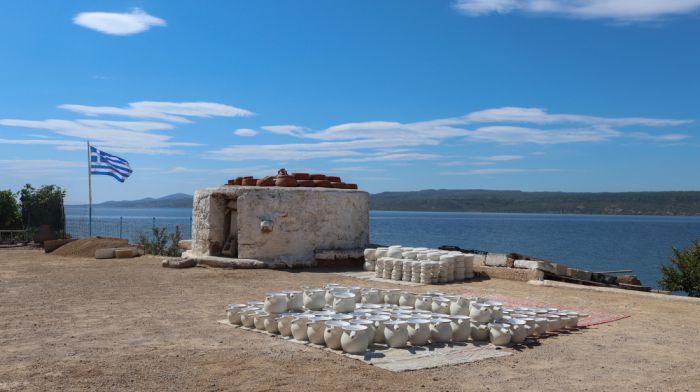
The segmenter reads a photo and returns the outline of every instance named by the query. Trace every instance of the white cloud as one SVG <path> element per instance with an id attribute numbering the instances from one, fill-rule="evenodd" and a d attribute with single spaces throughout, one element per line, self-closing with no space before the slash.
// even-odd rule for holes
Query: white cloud
<path id="1" fill-rule="evenodd" d="M 333 162 L 359 162 L 380 161 L 403 160 L 429 160 L 443 158 L 441 155 L 420 153 L 406 153 L 404 154 L 393 154 L 377 156 L 373 156 L 360 158 L 343 158 L 334 160 Z"/>
<path id="2" fill-rule="evenodd" d="M 450 161 L 452 162 L 447 162 L 439 163 L 437 164 L 444 166 L 454 166 L 463 165 L 467 163 L 463 161 Z"/>
<path id="3" fill-rule="evenodd" d="M 599 142 L 608 140 L 614 137 L 619 137 L 624 135 L 622 133 L 605 127 L 583 128 L 576 128 L 552 130 L 545 130 L 521 127 L 505 126 L 491 126 L 479 128 L 474 131 L 470 131 L 465 141 L 482 141 L 497 142 L 509 144 L 520 143 L 554 144 L 576 142 Z"/>
<path id="4" fill-rule="evenodd" d="M 482 157 L 478 156 L 472 157 L 474 159 L 492 161 L 507 161 L 521 159 L 525 158 L 524 156 L 508 155 L 497 155 L 499 156 Z"/>
<path id="5" fill-rule="evenodd" d="M 689 135 L 679 134 L 654 135 L 649 135 L 648 133 L 638 132 L 634 132 L 636 133 L 632 133 L 625 135 L 629 137 L 645 140 L 658 141 L 677 141 L 685 139 L 690 137 Z"/>
<path id="6" fill-rule="evenodd" d="M 87 171 L 87 162 L 60 161 L 56 160 L 0 160 L 0 171 L 16 177 L 25 178 L 36 178 L 51 175 L 51 176 L 72 171 L 73 168 L 85 168 Z"/>
<path id="7" fill-rule="evenodd" d="M 114 35 L 129 35 L 139 33 L 146 31 L 152 26 L 166 26 L 165 20 L 152 16 L 138 8 L 134 8 L 130 13 L 87 12 L 79 13 L 73 20 L 75 24 L 107 34 Z"/>
<path id="8" fill-rule="evenodd" d="M 97 107 L 80 105 L 66 104 L 57 107 L 69 110 L 89 116 L 96 116 L 102 114 L 124 116 L 147 119 L 156 119 L 173 122 L 187 123 L 192 122 L 182 116 L 195 117 L 203 117 L 208 118 L 214 116 L 234 117 L 243 116 L 250 116 L 254 114 L 250 111 L 223 104 L 207 102 L 183 102 L 179 103 L 169 102 L 163 102 L 143 101 L 141 102 L 129 103 L 127 108 L 105 107 Z"/>
<path id="9" fill-rule="evenodd" d="M 511 173 L 534 172 L 556 172 L 562 170 L 554 169 L 534 169 L 530 170 L 526 169 L 479 169 L 463 172 L 442 172 L 439 174 L 446 175 L 471 175 L 494 174 Z"/>
<path id="10" fill-rule="evenodd" d="M 475 163 L 470 163 L 470 165 L 477 165 L 481 166 L 488 165 L 492 165 L 496 163 L 492 162 L 473 162 Z"/>
<path id="11" fill-rule="evenodd" d="M 250 129 L 238 129 L 232 133 L 241 136 L 254 136 L 260 132 Z"/>
<path id="12" fill-rule="evenodd" d="M 651 21 L 674 15 L 688 14 L 700 10 L 700 0 L 563 0 L 456 0 L 453 5 L 458 11 L 470 16 L 478 16 L 496 13 L 503 14 L 518 11 L 530 14 L 559 16 L 583 19 L 608 19 L 626 22 L 640 22 Z"/>
<path id="13" fill-rule="evenodd" d="M 530 154 L 535 155 L 543 155 L 546 153 L 544 152 L 533 152 Z"/>
<path id="14" fill-rule="evenodd" d="M 301 135 L 305 128 L 293 125 L 282 125 L 278 126 L 264 126 L 260 129 L 266 130 L 273 133 L 279 134 L 283 134 L 293 136 L 297 136 Z"/>

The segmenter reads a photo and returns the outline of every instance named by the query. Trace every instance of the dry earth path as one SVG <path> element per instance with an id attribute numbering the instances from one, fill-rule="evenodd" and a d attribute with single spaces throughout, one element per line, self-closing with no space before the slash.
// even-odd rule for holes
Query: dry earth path
<path id="1" fill-rule="evenodd" d="M 575 390 L 700 390 L 700 306 L 631 296 L 530 286 L 525 283 L 497 280 L 417 288 L 421 293 L 438 287 L 444 291 L 469 290 L 630 315 L 630 318 L 547 339 L 507 357 L 435 369 L 394 373 L 334 354 L 255 333 L 223 326 L 215 321 L 224 317 L 225 304 L 262 299 L 266 292 L 295 289 L 302 285 L 319 286 L 327 282 L 366 286 L 369 282 L 327 273 L 331 270 L 276 271 L 272 270 L 165 269 L 160 267 L 161 258 L 145 257 L 123 260 L 98 260 L 52 256 L 39 250 L 0 250 L 0 390 L 130 390 L 351 391 L 374 390 L 392 391 Z M 372 287 L 404 288 L 396 285 L 371 282 Z"/>

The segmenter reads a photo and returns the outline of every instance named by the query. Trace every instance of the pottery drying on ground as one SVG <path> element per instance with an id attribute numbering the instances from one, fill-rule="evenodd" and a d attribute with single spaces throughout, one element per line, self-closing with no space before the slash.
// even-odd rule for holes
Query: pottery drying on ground
<path id="1" fill-rule="evenodd" d="M 263 308 L 266 312 L 273 313 L 284 313 L 287 309 L 287 295 L 283 293 L 267 293 L 267 294 Z"/>
<path id="2" fill-rule="evenodd" d="M 472 302 L 470 305 L 470 314 L 471 320 L 481 322 L 489 322 L 491 319 L 491 312 L 490 305 L 484 303 Z"/>
<path id="3" fill-rule="evenodd" d="M 378 343 L 385 343 L 385 337 L 384 330 L 385 328 L 384 323 L 390 321 L 390 317 L 386 315 L 376 315 L 366 318 L 374 323 L 374 337 L 373 342 Z"/>
<path id="4" fill-rule="evenodd" d="M 527 333 L 526 326 L 526 322 L 522 320 L 518 319 L 508 319 L 504 321 L 510 326 L 511 336 L 510 343 L 521 343 L 525 340 Z"/>
<path id="5" fill-rule="evenodd" d="M 291 322 L 291 331 L 292 335 L 295 340 L 304 341 L 308 341 L 308 334 L 307 323 L 311 316 L 307 314 L 297 314 Z"/>
<path id="6" fill-rule="evenodd" d="M 459 342 L 464 342 L 470 339 L 471 331 L 471 322 L 470 317 L 462 315 L 453 315 L 448 317 L 452 330 L 452 335 L 451 340 Z"/>
<path id="7" fill-rule="evenodd" d="M 386 343 L 389 347 L 394 348 L 401 348 L 406 346 L 408 341 L 408 336 L 407 323 L 404 321 L 393 320 L 384 322 L 384 335 Z"/>
<path id="8" fill-rule="evenodd" d="M 489 333 L 488 324 L 483 322 L 473 321 L 472 319 L 471 324 L 471 335 L 472 340 L 477 341 L 487 341 L 489 338 Z"/>
<path id="9" fill-rule="evenodd" d="M 367 333 L 368 326 L 351 324 L 352 325 L 343 326 L 340 342 L 342 350 L 350 354 L 359 355 L 365 353 L 369 344 Z"/>
<path id="10" fill-rule="evenodd" d="M 319 310 L 323 308 L 326 304 L 325 295 L 326 294 L 324 290 L 316 289 L 305 289 L 303 295 L 303 306 L 310 310 Z"/>
<path id="11" fill-rule="evenodd" d="M 325 340 L 324 336 L 326 324 L 325 323 L 332 320 L 330 317 L 311 317 L 306 324 L 307 328 L 307 335 L 310 342 L 316 344 L 325 344 Z"/>
<path id="12" fill-rule="evenodd" d="M 326 321 L 326 327 L 324 333 L 324 340 L 327 347 L 334 350 L 338 350 L 342 349 L 341 343 L 342 331 L 342 327 L 351 325 L 345 321 L 335 320 Z"/>
<path id="13" fill-rule="evenodd" d="M 469 300 L 459 296 L 455 298 L 450 300 L 450 315 L 460 315 L 469 316 Z"/>
<path id="14" fill-rule="evenodd" d="M 499 346 L 504 346 L 509 344 L 511 339 L 511 332 L 509 324 L 499 323 L 493 323 L 489 325 L 489 339 L 492 344 Z"/>
<path id="15" fill-rule="evenodd" d="M 442 318 L 430 319 L 430 329 L 431 341 L 435 343 L 442 343 L 449 342 L 452 337 L 452 330 L 449 319 Z"/>
<path id="16" fill-rule="evenodd" d="M 334 298 L 333 303 L 333 310 L 338 313 L 347 313 L 351 312 L 355 310 L 355 294 L 348 292 L 337 292 L 333 294 Z"/>
<path id="17" fill-rule="evenodd" d="M 423 318 L 413 318 L 408 320 L 407 321 L 407 328 L 409 336 L 409 341 L 412 345 L 417 346 L 427 345 L 430 341 L 430 320 Z"/>

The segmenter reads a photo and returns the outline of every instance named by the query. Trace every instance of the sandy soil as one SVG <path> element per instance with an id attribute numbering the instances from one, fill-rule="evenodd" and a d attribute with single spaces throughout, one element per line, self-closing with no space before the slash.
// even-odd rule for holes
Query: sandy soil
<path id="1" fill-rule="evenodd" d="M 537 344 L 511 356 L 438 369 L 393 373 L 328 352 L 217 324 L 227 303 L 261 300 L 266 292 L 297 288 L 301 285 L 318 286 L 325 282 L 369 286 L 368 282 L 326 273 L 332 270 L 275 271 L 271 270 L 165 269 L 160 266 L 161 258 L 143 257 L 126 260 L 73 259 L 44 254 L 41 250 L 4 250 L 0 250 L 0 390 L 197 390 L 344 391 L 373 390 L 394 391 L 420 390 L 441 391 L 482 390 L 700 390 L 700 309 L 698 305 L 602 293 L 530 286 L 525 283 L 497 280 L 442 286 L 441 291 L 470 290 L 626 314 L 633 317 L 546 339 Z M 371 287 L 402 287 L 372 282 Z M 421 292 L 437 287 L 427 286 Z"/>

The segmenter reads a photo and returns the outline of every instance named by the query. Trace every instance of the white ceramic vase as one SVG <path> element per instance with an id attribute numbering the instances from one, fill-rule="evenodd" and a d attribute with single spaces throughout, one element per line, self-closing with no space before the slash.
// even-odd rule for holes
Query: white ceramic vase
<path id="1" fill-rule="evenodd" d="M 408 341 L 408 336 L 407 323 L 404 321 L 397 321 L 388 321 L 384 322 L 384 335 L 386 343 L 390 348 L 401 348 L 406 346 Z"/>
<path id="2" fill-rule="evenodd" d="M 451 299 L 450 304 L 450 315 L 458 315 L 469 316 L 470 312 L 469 311 L 469 300 L 464 298 L 460 296 L 455 297 L 457 298 Z"/>
<path id="3" fill-rule="evenodd" d="M 371 320 L 374 324 L 374 336 L 373 343 L 385 343 L 384 328 L 385 330 L 384 323 L 390 321 L 390 317 L 386 315 L 374 315 L 367 318 L 370 322 Z"/>
<path id="4" fill-rule="evenodd" d="M 509 324 L 499 323 L 493 323 L 489 325 L 489 339 L 491 343 L 497 346 L 504 346 L 509 344 L 511 339 L 511 332 Z"/>
<path id="5" fill-rule="evenodd" d="M 490 305 L 490 321 L 495 322 L 499 321 L 499 320 L 503 319 L 503 305 L 502 303 L 494 302 L 486 302 L 486 304 Z"/>
<path id="6" fill-rule="evenodd" d="M 416 298 L 416 294 L 411 292 L 400 292 L 399 305 L 402 306 L 408 306 L 412 308 L 415 306 Z"/>
<path id="7" fill-rule="evenodd" d="M 507 319 L 506 323 L 510 326 L 511 336 L 510 343 L 522 343 L 526 338 L 527 333 L 526 326 L 526 321 L 519 319 Z"/>
<path id="8" fill-rule="evenodd" d="M 407 328 L 409 337 L 409 341 L 412 345 L 416 346 L 420 346 L 427 345 L 430 341 L 430 320 L 423 318 L 412 318 L 407 321 Z"/>
<path id="9" fill-rule="evenodd" d="M 420 295 L 416 296 L 415 309 L 419 310 L 432 311 L 432 307 L 433 297 L 428 295 Z"/>
<path id="10" fill-rule="evenodd" d="M 400 289 L 388 289 L 384 290 L 384 303 L 389 304 L 397 305 L 399 304 L 400 294 Z"/>
<path id="11" fill-rule="evenodd" d="M 333 303 L 333 310 L 338 313 L 347 313 L 355 311 L 355 294 L 348 292 L 337 292 L 333 294 L 334 298 Z"/>
<path id="12" fill-rule="evenodd" d="M 242 309 L 240 313 L 241 317 L 241 323 L 244 327 L 253 328 L 254 326 L 254 316 L 256 312 L 260 311 L 260 309 L 256 307 L 248 307 L 250 308 L 246 308 Z"/>
<path id="13" fill-rule="evenodd" d="M 304 307 L 303 300 L 303 291 L 282 291 L 286 296 L 287 310 L 292 310 L 301 309 Z"/>
<path id="14" fill-rule="evenodd" d="M 281 313 L 275 320 L 278 326 L 278 332 L 283 336 L 292 336 L 291 328 L 292 326 L 291 322 L 295 318 L 296 314 L 294 313 Z"/>
<path id="15" fill-rule="evenodd" d="M 535 321 L 533 332 L 533 336 L 539 336 L 547 333 L 548 321 L 546 318 L 542 317 L 537 317 L 534 319 L 534 323 Z"/>
<path id="16" fill-rule="evenodd" d="M 311 317 L 307 314 L 298 314 L 291 322 L 291 327 L 290 327 L 292 335 L 295 340 L 302 341 L 308 341 L 307 323 Z"/>
<path id="17" fill-rule="evenodd" d="M 368 326 L 351 324 L 352 325 L 342 326 L 342 333 L 340 341 L 341 347 L 344 352 L 351 354 L 360 355 L 365 353 L 369 344 L 367 332 Z"/>
<path id="18" fill-rule="evenodd" d="M 342 327 L 351 325 L 348 322 L 336 320 L 325 321 L 326 327 L 324 333 L 324 340 L 327 347 L 334 350 L 338 350 L 342 349 L 341 341 L 342 333 Z"/>
<path id="19" fill-rule="evenodd" d="M 286 312 L 287 308 L 287 295 L 283 293 L 267 293 L 263 308 L 266 312 L 271 313 L 281 313 Z"/>
<path id="20" fill-rule="evenodd" d="M 487 341 L 489 338 L 489 331 L 488 324 L 483 322 L 473 321 L 472 319 L 471 324 L 471 334 L 470 336 L 472 340 L 477 341 Z"/>
<path id="21" fill-rule="evenodd" d="M 325 296 L 325 291 L 317 289 L 305 289 L 303 296 L 303 305 L 306 309 L 314 311 L 316 310 L 320 310 L 326 305 Z"/>
<path id="22" fill-rule="evenodd" d="M 325 330 L 325 323 L 332 320 L 330 317 L 311 317 L 307 323 L 307 333 L 308 339 L 311 343 L 323 345 L 325 344 L 325 340 L 324 336 Z"/>
<path id="23" fill-rule="evenodd" d="M 229 323 L 237 325 L 241 325 L 241 316 L 242 310 L 248 307 L 246 304 L 229 304 L 229 306 L 226 310 Z"/>
<path id="24" fill-rule="evenodd" d="M 459 315 L 455 315 L 448 317 L 452 330 L 452 334 L 451 341 L 463 342 L 469 340 L 471 333 L 471 321 L 469 316 Z"/>
<path id="25" fill-rule="evenodd" d="M 445 318 L 430 319 L 430 329 L 431 341 L 435 343 L 442 343 L 449 342 L 452 337 L 452 329 L 450 324 L 450 320 Z"/>
<path id="26" fill-rule="evenodd" d="M 470 315 L 471 320 L 481 322 L 489 322 L 491 319 L 491 312 L 490 305 L 484 303 L 472 302 L 470 305 L 470 312 L 469 317 Z"/>
<path id="27" fill-rule="evenodd" d="M 432 300 L 432 307 L 431 309 L 433 313 L 436 313 L 450 315 L 450 300 L 446 298 L 442 297 L 434 297 Z"/>
<path id="28" fill-rule="evenodd" d="M 361 302 L 365 304 L 378 304 L 380 303 L 379 294 L 376 290 L 366 290 L 362 292 L 361 297 Z"/>
<path id="29" fill-rule="evenodd" d="M 267 332 L 275 334 L 279 334 L 278 323 L 277 319 L 279 316 L 279 314 L 269 314 L 268 316 L 264 317 L 264 327 Z"/>

